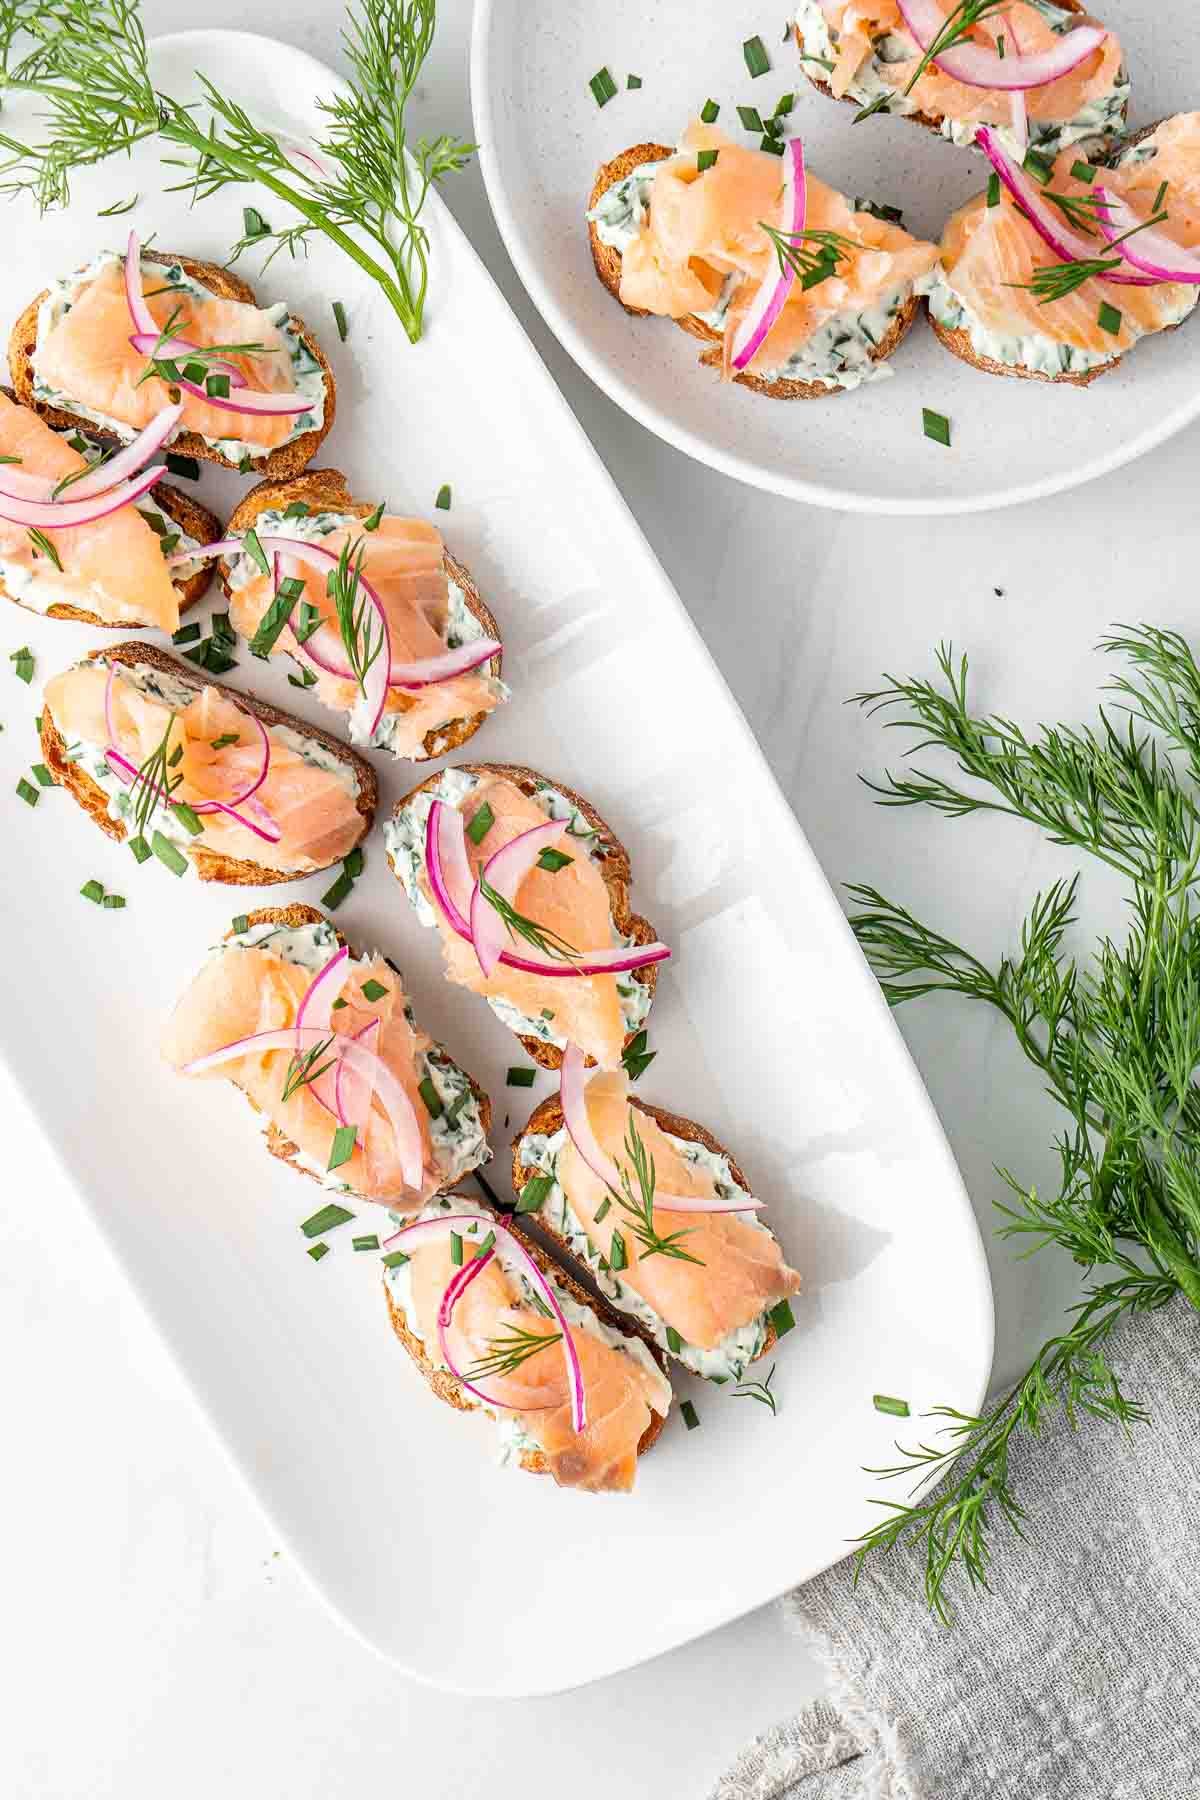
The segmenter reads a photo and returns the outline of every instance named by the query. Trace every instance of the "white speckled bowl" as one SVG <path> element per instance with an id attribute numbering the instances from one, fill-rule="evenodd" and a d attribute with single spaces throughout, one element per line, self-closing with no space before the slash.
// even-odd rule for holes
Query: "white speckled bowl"
<path id="1" fill-rule="evenodd" d="M 922 319 L 892 360 L 894 378 L 825 401 L 780 403 L 722 385 L 696 364 L 697 344 L 665 321 L 629 319 L 594 277 L 583 214 L 596 168 L 624 147 L 646 140 L 669 142 L 709 94 L 723 105 L 720 123 L 738 135 L 737 103 L 771 110 L 785 90 L 798 94 L 793 118 L 815 171 L 842 190 L 903 206 L 910 229 L 936 238 L 948 213 L 984 185 L 988 168 L 980 152 L 960 149 L 902 120 L 877 117 L 856 128 L 852 109 L 823 98 L 804 81 L 794 47 L 781 43 L 783 14 L 745 0 L 704 8 L 673 0 L 611 0 L 603 7 L 538 0 L 476 0 L 472 62 L 474 120 L 489 195 L 510 254 L 534 301 L 569 352 L 606 393 L 648 428 L 693 456 L 755 486 L 838 509 L 918 514 L 981 510 L 1065 490 L 1136 458 L 1185 426 L 1200 412 L 1200 322 L 1140 345 L 1119 369 L 1085 389 L 1000 379 L 977 372 L 943 352 Z M 1099 10 L 1124 39 L 1133 80 L 1132 126 L 1200 106 L 1200 60 L 1188 0 L 1108 0 Z M 922 437 L 921 406 L 937 408 L 953 421 L 950 451 Z M 752 82 L 740 46 L 757 32 L 772 56 L 772 72 Z M 601 110 L 587 81 L 608 65 L 621 91 Z M 624 88 L 630 70 L 644 80 L 640 91 Z"/>

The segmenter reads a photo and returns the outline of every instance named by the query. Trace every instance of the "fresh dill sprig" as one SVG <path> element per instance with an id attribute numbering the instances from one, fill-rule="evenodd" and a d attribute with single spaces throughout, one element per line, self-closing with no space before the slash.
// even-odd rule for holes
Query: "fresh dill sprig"
<path id="1" fill-rule="evenodd" d="M 704 1267 L 703 1260 L 681 1248 L 682 1240 L 692 1232 L 690 1227 L 662 1236 L 654 1224 L 654 1201 L 656 1186 L 656 1170 L 654 1160 L 648 1153 L 631 1111 L 624 1143 L 627 1158 L 638 1184 L 638 1198 L 634 1196 L 629 1167 L 619 1167 L 620 1189 L 609 1186 L 609 1193 L 629 1218 L 642 1256 L 662 1255 Z"/>
<path id="2" fill-rule="evenodd" d="M 185 104 L 153 85 L 138 0 L 53 0 L 41 8 L 26 0 L 0 0 L 0 105 L 6 91 L 34 93 L 46 101 L 42 141 L 29 144 L 0 132 L 0 191 L 32 193 L 42 210 L 67 203 L 72 174 L 156 136 L 170 149 L 163 160 L 184 171 L 176 187 L 201 200 L 233 186 L 260 183 L 292 210 L 294 222 L 243 237 L 233 255 L 253 244 L 296 255 L 317 235 L 327 238 L 380 286 L 412 342 L 420 338 L 428 280 L 429 238 L 421 217 L 431 186 L 470 161 L 475 145 L 448 135 L 412 139 L 405 115 L 434 38 L 437 0 L 356 0 L 349 8 L 341 42 L 352 73 L 345 90 L 318 104 L 327 123 L 311 157 L 291 155 L 287 141 L 260 123 L 198 70 L 202 100 Z"/>
<path id="3" fill-rule="evenodd" d="M 1101 645 L 1128 665 L 1108 686 L 1124 724 L 1101 708 L 1097 726 L 1044 726 L 1030 735 L 1004 716 L 975 714 L 968 700 L 966 659 L 939 650 L 940 681 L 895 681 L 859 703 L 900 712 L 887 722 L 918 735 L 918 749 L 949 752 L 963 780 L 917 769 L 867 784 L 884 805 L 927 805 L 951 818 L 989 811 L 1030 822 L 1054 843 L 1086 853 L 1120 874 L 1130 888 L 1130 924 L 1123 941 L 1102 935 L 1086 960 L 1069 953 L 1078 877 L 1059 881 L 1033 899 L 1017 951 L 993 967 L 870 886 L 852 886 L 853 927 L 892 1007 L 937 991 L 981 1001 L 1004 1018 L 1066 1117 L 1057 1140 L 1057 1191 L 1041 1193 L 1005 1169 L 1000 1231 L 1033 1254 L 1048 1244 L 1064 1249 L 1088 1274 L 1068 1328 L 1045 1343 L 1022 1379 L 975 1418 L 941 1407 L 939 1441 L 903 1449 L 898 1465 L 871 1473 L 916 1483 L 908 1501 L 882 1503 L 889 1515 L 862 1538 L 857 1560 L 900 1543 L 924 1546 L 926 1601 L 940 1618 L 949 1618 L 947 1583 L 957 1569 L 974 1585 L 987 1585 L 994 1527 L 1003 1520 L 1020 1535 L 1025 1515 L 1009 1471 L 1009 1448 L 1017 1435 L 1035 1437 L 1055 1413 L 1072 1425 L 1085 1413 L 1129 1428 L 1146 1417 L 1139 1403 L 1123 1393 L 1106 1357 L 1107 1338 L 1122 1317 L 1161 1307 L 1179 1293 L 1200 1309 L 1200 978 L 1200 668 L 1181 634 L 1142 625 L 1118 628 Z"/>
<path id="4" fill-rule="evenodd" d="M 547 1333 L 532 1332 L 516 1326 L 510 1326 L 487 1340 L 487 1353 L 466 1370 L 467 1378 L 474 1381 L 511 1375 L 526 1362 L 546 1349 L 562 1341 L 561 1328 Z"/>
<path id="5" fill-rule="evenodd" d="M 303 1053 L 295 1053 L 289 1061 L 280 1099 L 285 1102 L 304 1087 L 314 1083 L 336 1064 L 336 1055 L 328 1056 L 334 1045 L 334 1036 L 330 1035 Z M 327 1056 L 327 1060 L 317 1066 L 322 1056 Z"/>
<path id="6" fill-rule="evenodd" d="M 480 889 L 483 898 L 501 917 L 511 939 L 527 942 L 541 954 L 553 960 L 572 962 L 579 960 L 581 953 L 575 946 L 551 928 L 544 926 L 522 914 L 483 877 L 482 872 L 479 877 Z"/>
<path id="7" fill-rule="evenodd" d="M 182 781 L 183 775 L 170 775 L 176 759 L 171 740 L 177 715 L 170 713 L 161 741 L 140 766 L 130 788 L 130 793 L 137 836 L 142 835 L 159 802 L 169 803 L 169 796 Z"/>
<path id="8" fill-rule="evenodd" d="M 904 90 L 905 95 L 910 94 L 920 78 L 935 59 L 970 36 L 975 27 L 987 17 L 999 11 L 1007 11 L 1012 0 L 959 0 L 920 59 Z"/>
<path id="9" fill-rule="evenodd" d="M 802 288 L 810 288 L 837 274 L 839 263 L 863 248 L 862 243 L 832 230 L 820 229 L 787 232 L 760 221 L 760 227 L 774 246 L 780 271 L 784 274 L 790 268 L 801 282 Z"/>
<path id="10" fill-rule="evenodd" d="M 777 1399 L 771 1389 L 771 1384 L 777 1365 L 773 1364 L 765 1379 L 761 1381 L 740 1382 L 732 1391 L 734 1397 L 748 1397 L 768 1407 L 773 1417 L 777 1412 Z"/>
<path id="11" fill-rule="evenodd" d="M 328 576 L 327 591 L 334 604 L 343 644 L 360 690 L 365 693 L 366 676 L 384 649 L 384 628 L 369 597 L 360 591 L 363 560 L 365 555 L 365 540 L 360 537 L 352 545 L 349 539 L 343 544 L 336 569 Z"/>
<path id="12" fill-rule="evenodd" d="M 58 550 L 51 539 L 37 527 L 28 527 L 27 533 L 35 559 L 40 556 L 51 562 L 58 571 L 62 573 L 63 565 Z"/>
<path id="13" fill-rule="evenodd" d="M 161 328 L 154 348 L 148 355 L 148 365 L 135 385 L 140 386 L 148 379 L 157 378 L 169 384 L 177 384 L 182 377 L 198 385 L 210 371 L 210 365 L 224 363 L 229 357 L 240 355 L 275 355 L 280 353 L 259 342 L 192 346 L 178 355 L 172 355 L 172 346 L 180 341 L 175 329 L 183 316 L 183 306 L 176 305 Z"/>
<path id="14" fill-rule="evenodd" d="M 1124 258 L 1115 255 L 1106 257 L 1083 258 L 1039 266 L 1028 283 L 1005 283 L 1010 287 L 1031 291 L 1042 305 L 1066 298 L 1089 280 L 1103 277 L 1126 266 Z M 1108 242 L 1113 249 L 1139 232 L 1161 223 L 1168 217 L 1167 213 L 1159 211 Z M 1052 196 L 1061 206 L 1064 196 Z M 1098 206 L 1093 205 L 1091 212 L 1093 220 Z M 1099 208 L 1103 208 L 1103 201 L 1098 201 Z"/>

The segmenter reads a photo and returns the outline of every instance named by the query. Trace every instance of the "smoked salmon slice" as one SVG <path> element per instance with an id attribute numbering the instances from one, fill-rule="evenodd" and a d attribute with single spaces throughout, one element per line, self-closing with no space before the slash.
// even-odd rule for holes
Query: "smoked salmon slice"
<path id="1" fill-rule="evenodd" d="M 179 625 L 179 595 L 162 551 L 160 538 L 131 502 L 86 525 L 46 533 L 62 566 L 59 570 L 23 526 L 0 519 L 0 584 L 12 597 L 40 612 L 54 605 L 66 605 L 95 614 L 112 625 L 154 626 L 172 633 Z M 0 391 L 0 456 L 13 458 L 21 473 L 60 481 L 89 467 L 86 459 L 30 409 L 16 404 Z"/>

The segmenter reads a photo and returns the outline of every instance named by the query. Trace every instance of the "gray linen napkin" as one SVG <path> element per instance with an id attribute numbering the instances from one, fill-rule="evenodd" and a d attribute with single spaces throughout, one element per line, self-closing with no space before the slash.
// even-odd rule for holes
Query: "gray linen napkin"
<path id="1" fill-rule="evenodd" d="M 992 1592 L 963 1596 L 951 1631 L 928 1617 L 921 1590 L 922 1558 L 904 1549 L 868 1563 L 856 1591 L 845 1562 L 783 1599 L 786 1616 L 828 1669 L 833 1703 L 821 1702 L 753 1741 L 710 1793 L 714 1800 L 1200 1800 L 1200 1315 L 1179 1299 L 1156 1314 L 1129 1319 L 1114 1337 L 1110 1350 L 1126 1394 L 1147 1404 L 1152 1419 L 1130 1433 L 1087 1419 L 1075 1433 L 1060 1418 L 1035 1449 L 1019 1437 L 1011 1456 L 1015 1487 L 1029 1514 L 1025 1543 L 1006 1543 L 996 1563 Z"/>

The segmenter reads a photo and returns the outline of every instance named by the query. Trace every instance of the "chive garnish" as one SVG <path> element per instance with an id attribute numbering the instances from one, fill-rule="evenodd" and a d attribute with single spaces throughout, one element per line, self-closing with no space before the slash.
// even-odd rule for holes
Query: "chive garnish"
<path id="1" fill-rule="evenodd" d="M 327 1232 L 352 1219 L 356 1215 L 339 1204 L 330 1202 L 301 1223 L 301 1230 L 307 1238 L 314 1238 L 322 1236 Z"/>
<path id="2" fill-rule="evenodd" d="M 56 785 L 56 778 L 43 762 L 32 765 L 32 772 L 41 787 L 50 787 Z"/>
<path id="3" fill-rule="evenodd" d="M 166 464 L 168 472 L 181 478 L 196 481 L 200 479 L 200 468 L 198 460 L 168 452 L 166 459 Z"/>
<path id="4" fill-rule="evenodd" d="M 785 150 L 785 146 L 782 140 L 771 135 L 764 133 L 759 145 L 760 150 L 767 153 L 782 157 Z M 834 272 L 832 268 L 827 272 L 822 272 L 817 279 L 822 280 Z M 809 285 L 816 285 L 815 280 Z"/>
<path id="5" fill-rule="evenodd" d="M 737 111 L 743 127 L 748 131 L 761 133 L 764 128 L 762 119 L 757 109 L 752 106 L 738 105 Z"/>
<path id="6" fill-rule="evenodd" d="M 37 527 L 29 527 L 27 534 L 33 549 L 35 559 L 40 556 L 51 562 L 56 569 L 62 572 L 63 566 L 57 549 L 51 540 Z"/>
<path id="7" fill-rule="evenodd" d="M 244 535 L 243 542 L 244 550 L 258 566 L 263 575 L 269 576 L 271 571 L 269 560 L 262 546 L 255 529 L 251 526 Z"/>
<path id="8" fill-rule="evenodd" d="M 683 1400 L 680 1405 L 680 1413 L 685 1425 L 689 1431 L 696 1429 L 699 1425 L 700 1421 L 694 1405 L 691 1400 Z"/>
<path id="9" fill-rule="evenodd" d="M 788 116 L 794 108 L 796 96 L 791 91 L 782 95 L 777 103 L 774 116 L 778 118 Z"/>
<path id="10" fill-rule="evenodd" d="M 931 409 L 922 407 L 923 432 L 926 437 L 946 447 L 950 447 L 951 441 L 950 422 L 945 416 Z"/>
<path id="11" fill-rule="evenodd" d="M 1090 186 L 1094 182 L 1098 171 L 1093 165 L 1083 161 L 1077 161 L 1071 165 L 1070 175 Z"/>
<path id="12" fill-rule="evenodd" d="M 1042 184 L 1046 183 L 1051 177 L 1053 173 L 1053 163 L 1034 149 L 1028 149 L 1023 161 L 1023 168 Z"/>
<path id="13" fill-rule="evenodd" d="M 249 453 L 244 453 L 237 464 L 239 472 L 246 474 L 253 473 L 255 468 L 254 460 Z"/>
<path id="14" fill-rule="evenodd" d="M 720 106 L 715 100 L 708 98 L 700 112 L 701 121 L 708 124 L 715 122 L 720 112 Z"/>
<path id="15" fill-rule="evenodd" d="M 402 1251 L 398 1250 L 384 1255 L 381 1259 L 383 1266 L 389 1270 L 398 1268 L 406 1264 L 410 1259 L 408 1255 Z"/>
<path id="16" fill-rule="evenodd" d="M 271 227 L 257 208 L 249 205 L 243 208 L 243 233 L 246 241 L 250 242 L 270 234 Z"/>
<path id="17" fill-rule="evenodd" d="M 197 641 L 201 636 L 201 625 L 197 622 L 193 622 L 182 627 L 172 634 L 172 642 L 178 646 Z"/>
<path id="18" fill-rule="evenodd" d="M 343 868 L 345 872 L 352 880 L 356 879 L 361 875 L 364 865 L 364 853 L 361 847 L 356 846 L 343 860 Z"/>
<path id="19" fill-rule="evenodd" d="M 715 165 L 718 159 L 719 152 L 715 149 L 703 149 L 698 151 L 696 160 L 698 172 L 704 172 Z"/>
<path id="20" fill-rule="evenodd" d="M 355 1148 L 357 1128 L 355 1125 L 337 1126 L 334 1132 L 327 1169 L 331 1171 L 348 1161 L 351 1157 Z"/>
<path id="21" fill-rule="evenodd" d="M 315 1262 L 319 1262 L 329 1253 L 330 1247 L 328 1244 L 322 1242 L 310 1246 L 307 1251 L 308 1256 Z"/>
<path id="22" fill-rule="evenodd" d="M 517 1213 L 535 1212 L 541 1208 L 554 1185 L 553 1177 L 546 1174 L 538 1174 L 526 1181 L 517 1198 L 515 1209 Z"/>
<path id="23" fill-rule="evenodd" d="M 167 767 L 175 768 L 182 759 L 183 753 L 183 746 L 179 744 L 167 758 Z"/>
<path id="24" fill-rule="evenodd" d="M 611 1199 L 606 1196 L 597 1209 L 594 1218 L 594 1223 L 600 1224 L 611 1208 Z"/>
<path id="25" fill-rule="evenodd" d="M 114 893 L 105 893 L 102 902 L 103 908 L 107 910 L 117 910 L 125 908 L 126 902 L 125 897 Z"/>
<path id="26" fill-rule="evenodd" d="M 1169 181 L 1164 179 L 1160 185 L 1153 204 L 1152 212 L 1156 213 L 1160 211 L 1169 187 Z"/>
<path id="27" fill-rule="evenodd" d="M 588 85 L 598 106 L 602 107 L 617 94 L 617 86 L 607 66 L 598 71 L 590 80 Z"/>
<path id="28" fill-rule="evenodd" d="M 546 847 L 539 855 L 536 866 L 548 872 L 556 873 L 573 862 L 574 858 L 552 847 Z"/>
<path id="29" fill-rule="evenodd" d="M 443 484 L 438 491 L 435 502 L 435 507 L 440 510 L 451 510 L 452 492 L 450 484 Z"/>
<path id="30" fill-rule="evenodd" d="M 224 398 L 229 398 L 230 392 L 230 379 L 228 374 L 218 373 L 209 373 L 204 382 L 205 392 L 209 397 Z"/>
<path id="31" fill-rule="evenodd" d="M 353 887 L 353 878 L 347 874 L 344 868 L 333 884 L 321 898 L 321 904 L 329 910 L 335 910 L 348 897 Z"/>
<path id="32" fill-rule="evenodd" d="M 495 815 L 489 804 L 485 801 L 476 812 L 466 828 L 466 835 L 477 847 L 481 844 L 494 822 Z"/>
<path id="33" fill-rule="evenodd" d="M 555 1013 L 553 1009 L 543 1008 L 540 1013 L 540 1017 L 544 1020 L 551 1021 L 555 1018 Z"/>
<path id="34" fill-rule="evenodd" d="M 611 1268 L 616 1271 L 624 1270 L 627 1266 L 627 1252 L 624 1240 L 619 1232 L 613 1231 L 609 1253 L 609 1263 Z"/>
<path id="35" fill-rule="evenodd" d="M 177 801 L 171 803 L 174 815 L 192 837 L 200 835 L 204 830 L 203 822 L 187 802 Z"/>
<path id="36" fill-rule="evenodd" d="M 345 308 L 342 302 L 335 300 L 331 304 L 340 340 L 346 341 L 348 334 L 348 323 Z"/>
<path id="37" fill-rule="evenodd" d="M 331 1003 L 331 1010 L 345 1009 L 348 1003 L 340 996 Z"/>
<path id="38" fill-rule="evenodd" d="M 622 1052 L 622 1063 L 626 1073 L 631 1081 L 637 1081 L 655 1058 L 657 1053 L 647 1051 L 648 1032 L 643 1028 L 636 1033 Z"/>
<path id="39" fill-rule="evenodd" d="M 531 1087 L 534 1082 L 536 1071 L 531 1067 L 510 1067 L 506 1074 L 506 1085 L 513 1087 Z"/>
<path id="40" fill-rule="evenodd" d="M 236 935 L 244 934 L 248 930 L 249 926 L 248 915 L 243 914 L 235 916 L 231 922 L 231 930 Z"/>
<path id="41" fill-rule="evenodd" d="M 185 873 L 188 865 L 186 857 L 159 831 L 155 830 L 151 842 L 152 853 L 173 873 L 178 877 Z"/>
<path id="42" fill-rule="evenodd" d="M 269 657 L 284 627 L 288 622 L 298 600 L 305 591 L 304 581 L 290 576 L 280 582 L 275 594 L 249 644 L 250 654 L 265 660 Z"/>
<path id="43" fill-rule="evenodd" d="M 305 517 L 309 514 L 309 506 L 305 502 L 297 500 L 289 503 L 282 516 L 286 519 L 291 519 Z"/>
<path id="44" fill-rule="evenodd" d="M 682 1340 L 677 1330 L 673 1327 L 668 1325 L 665 1332 L 667 1347 L 672 1353 L 678 1355 L 682 1346 Z"/>
<path id="45" fill-rule="evenodd" d="M 240 733 L 224 733 L 211 741 L 210 747 L 216 751 L 233 744 L 240 743 Z"/>
<path id="46" fill-rule="evenodd" d="M 874 1394 L 873 1399 L 874 1408 L 879 1412 L 898 1417 L 910 1417 L 910 1406 L 905 1400 L 882 1394 Z"/>
<path id="47" fill-rule="evenodd" d="M 627 75 L 626 86 L 628 90 L 640 89 L 643 84 L 641 77 L 632 73 Z"/>
<path id="48" fill-rule="evenodd" d="M 389 991 L 387 986 L 372 978 L 363 983 L 361 991 L 363 995 L 369 1002 L 373 1003 L 383 998 Z"/>
<path id="49" fill-rule="evenodd" d="M 1101 328 L 1114 335 L 1119 334 L 1122 328 L 1123 318 L 1122 312 L 1106 301 L 1101 301 L 1098 312 L 1098 322 Z"/>
<path id="50" fill-rule="evenodd" d="M 795 1321 L 789 1300 L 785 1298 L 768 1311 L 768 1317 L 776 1332 L 779 1339 L 794 1327 Z"/>
<path id="51" fill-rule="evenodd" d="M 289 684 L 300 689 L 307 689 L 316 684 L 316 676 L 311 669 L 306 668 L 298 675 L 289 673 L 288 678 Z"/>
<path id="52" fill-rule="evenodd" d="M 380 502 L 375 509 L 363 522 L 363 528 L 365 532 L 374 532 L 379 528 L 384 514 L 386 502 Z"/>
<path id="53" fill-rule="evenodd" d="M 452 1230 L 450 1234 L 451 1256 L 452 1265 L 462 1267 L 464 1260 L 463 1240 L 460 1234 Z"/>
<path id="54" fill-rule="evenodd" d="M 102 903 L 104 896 L 104 887 L 98 880 L 90 879 L 79 889 L 81 896 L 98 905 Z"/>
<path id="55" fill-rule="evenodd" d="M 441 1116 L 444 1110 L 443 1104 L 431 1077 L 425 1076 L 418 1085 L 418 1092 L 428 1112 L 433 1119 Z"/>
<path id="56" fill-rule="evenodd" d="M 743 52 L 747 68 L 752 79 L 757 78 L 768 71 L 770 67 L 770 60 L 760 37 L 756 35 L 743 42 Z"/>
<path id="57" fill-rule="evenodd" d="M 17 781 L 15 792 L 29 805 L 34 808 L 38 803 L 39 797 L 39 791 L 23 777 Z"/>
<path id="58" fill-rule="evenodd" d="M 27 685 L 31 683 L 35 666 L 34 657 L 27 645 L 10 654 L 9 660 L 14 664 L 14 674 Z"/>
<path id="59" fill-rule="evenodd" d="M 143 835 L 139 833 L 129 839 L 128 847 L 139 864 L 144 864 L 153 853 L 151 847 Z"/>
<path id="60" fill-rule="evenodd" d="M 380 1246 L 380 1241 L 376 1233 L 352 1238 L 352 1245 L 354 1252 L 360 1252 L 378 1250 Z"/>
<path id="61" fill-rule="evenodd" d="M 989 176 L 987 188 L 987 206 L 991 208 L 996 206 L 1000 203 L 1001 195 L 1001 184 L 999 174 L 994 172 Z"/>

